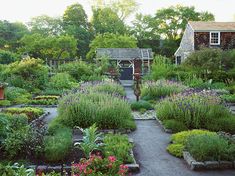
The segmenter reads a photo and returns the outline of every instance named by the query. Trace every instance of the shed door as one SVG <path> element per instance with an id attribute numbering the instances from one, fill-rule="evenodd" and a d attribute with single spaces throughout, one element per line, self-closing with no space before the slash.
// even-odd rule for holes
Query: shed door
<path id="1" fill-rule="evenodd" d="M 121 72 L 120 79 L 121 80 L 132 80 L 133 78 L 133 68 L 131 67 L 127 68 L 120 68 L 120 74 Z"/>

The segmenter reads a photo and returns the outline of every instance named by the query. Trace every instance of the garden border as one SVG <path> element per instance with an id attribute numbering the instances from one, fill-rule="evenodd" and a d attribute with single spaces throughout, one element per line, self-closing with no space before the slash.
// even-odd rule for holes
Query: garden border
<path id="1" fill-rule="evenodd" d="M 157 115 L 156 118 L 155 118 L 157 122 L 163 130 L 165 132 L 170 134 L 174 134 L 173 133 L 171 129 L 167 129 L 163 124 L 162 121 L 157 118 Z"/>
<path id="2" fill-rule="evenodd" d="M 34 107 L 37 108 L 35 107 L 42 108 L 56 108 L 59 106 L 57 105 L 30 105 L 24 104 L 19 107 Z"/>
<path id="3" fill-rule="evenodd" d="M 155 117 L 147 118 L 135 118 L 133 114 L 133 112 L 136 112 L 141 113 L 138 111 L 133 111 L 132 109 L 132 115 L 134 120 L 155 120 L 156 118 L 156 115 L 155 116 Z M 146 113 L 148 111 L 147 109 Z M 155 110 L 155 115 L 156 113 L 156 112 Z"/>
<path id="4" fill-rule="evenodd" d="M 232 161 L 209 161 L 199 162 L 195 160 L 189 152 L 185 151 L 183 151 L 183 157 L 186 162 L 190 167 L 191 170 L 195 170 L 195 171 L 199 170 L 203 170 L 220 169 L 235 169 L 235 161 L 231 162 Z"/>

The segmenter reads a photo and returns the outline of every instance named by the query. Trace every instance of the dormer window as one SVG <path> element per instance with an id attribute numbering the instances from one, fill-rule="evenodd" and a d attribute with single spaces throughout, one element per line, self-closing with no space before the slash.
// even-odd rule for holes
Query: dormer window
<path id="1" fill-rule="evenodd" d="M 220 45 L 220 32 L 210 32 L 210 45 Z"/>

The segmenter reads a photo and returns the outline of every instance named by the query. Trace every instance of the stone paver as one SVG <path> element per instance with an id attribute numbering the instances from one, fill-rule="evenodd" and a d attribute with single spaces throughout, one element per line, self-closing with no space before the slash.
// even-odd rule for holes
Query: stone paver
<path id="1" fill-rule="evenodd" d="M 204 171 L 191 171 L 187 164 L 183 159 L 179 159 L 170 155 L 166 150 L 166 148 L 169 143 L 170 139 L 170 135 L 162 131 L 160 127 L 155 120 L 141 121 L 136 121 L 137 126 L 137 130 L 129 135 L 133 139 L 135 144 L 134 153 L 136 157 L 137 161 L 140 165 L 140 173 L 134 174 L 132 175 L 141 176 L 235 176 L 235 170 L 228 170 L 220 171 L 222 170 Z"/>

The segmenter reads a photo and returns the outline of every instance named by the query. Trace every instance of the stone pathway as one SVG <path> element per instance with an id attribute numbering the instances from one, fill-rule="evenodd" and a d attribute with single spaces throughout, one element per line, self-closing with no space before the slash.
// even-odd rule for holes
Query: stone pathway
<path id="1" fill-rule="evenodd" d="M 141 176 L 235 176 L 235 170 L 228 170 L 220 171 L 222 170 L 206 171 L 191 171 L 183 159 L 179 159 L 170 155 L 166 150 L 166 148 L 170 140 L 170 134 L 164 133 L 158 124 L 157 124 L 156 120 L 152 120 L 144 121 L 138 120 L 136 122 L 137 126 L 137 130 L 130 134 L 129 135 L 134 141 L 135 144 L 134 153 L 138 164 L 140 164 L 140 173 L 134 174 L 132 175 Z"/>

